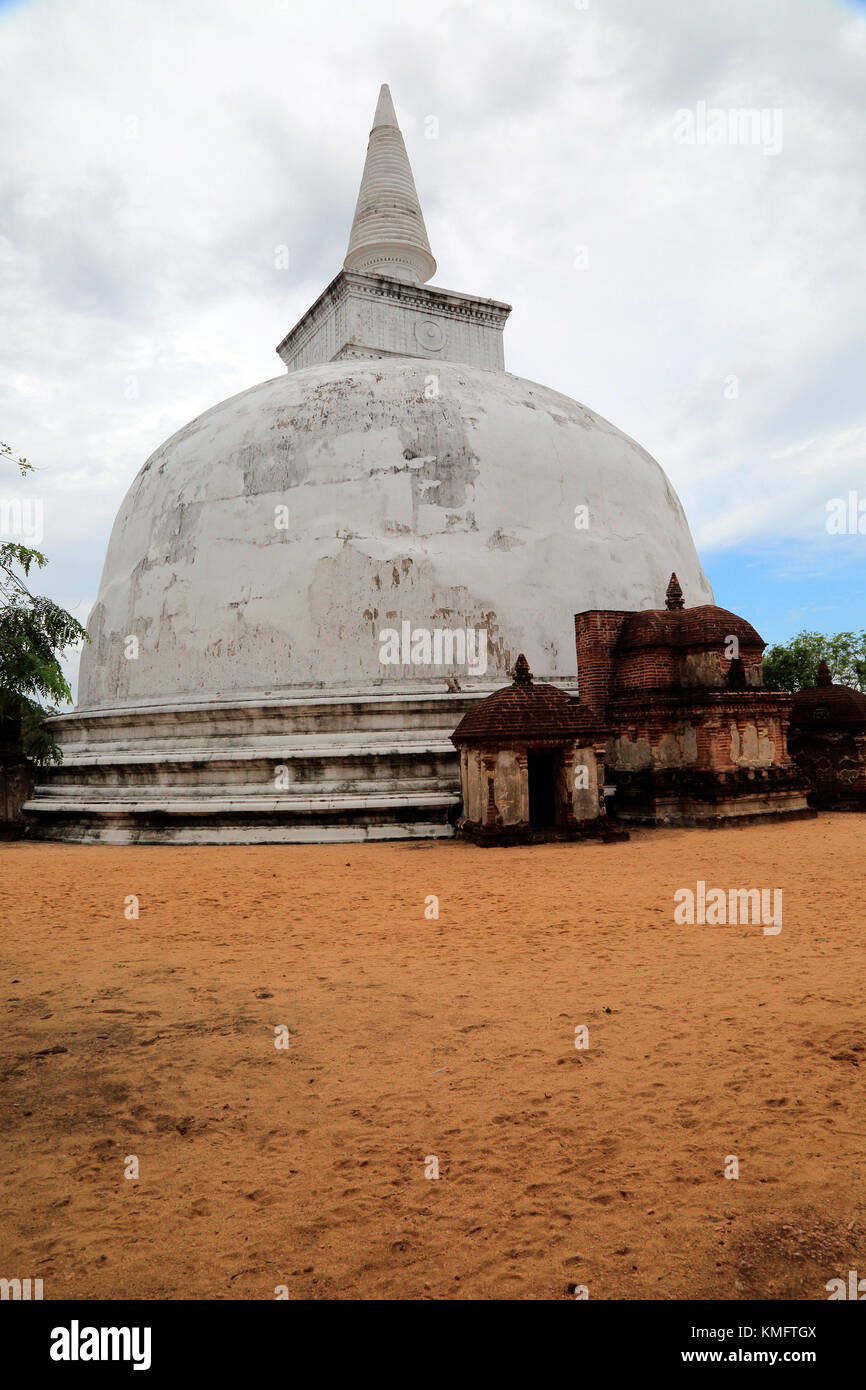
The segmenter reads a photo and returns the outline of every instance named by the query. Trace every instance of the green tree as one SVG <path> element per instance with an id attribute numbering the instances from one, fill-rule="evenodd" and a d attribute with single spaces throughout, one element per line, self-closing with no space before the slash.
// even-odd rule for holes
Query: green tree
<path id="1" fill-rule="evenodd" d="M 763 658 L 764 687 L 796 693 L 799 689 L 816 685 L 819 663 L 825 660 L 835 681 L 866 691 L 866 631 L 829 635 L 803 630 L 786 644 L 777 644 L 769 648 Z"/>
<path id="2" fill-rule="evenodd" d="M 0 547 L 0 743 L 20 747 L 24 754 L 39 766 L 61 761 L 61 754 L 51 735 L 42 727 L 44 718 L 52 712 L 42 701 L 56 703 L 71 700 L 71 692 L 58 661 L 64 650 L 87 635 L 84 628 L 75 618 L 50 599 L 32 594 L 27 584 L 32 568 L 41 569 L 49 562 L 41 552 L 15 542 L 1 542 Z M 9 446 L 0 443 L 0 459 L 12 460 L 23 476 L 34 470 L 25 458 L 16 458 Z"/>

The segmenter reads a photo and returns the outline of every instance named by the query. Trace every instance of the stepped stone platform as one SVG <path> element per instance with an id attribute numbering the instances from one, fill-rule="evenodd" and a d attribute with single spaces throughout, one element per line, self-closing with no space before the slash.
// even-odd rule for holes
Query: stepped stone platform
<path id="1" fill-rule="evenodd" d="M 62 765 L 42 771 L 24 808 L 34 836 L 45 839 L 109 843 L 277 843 L 451 837 L 460 802 L 459 760 L 449 737 L 462 716 L 487 690 L 467 692 L 315 696 L 211 702 L 157 703 L 74 712 L 48 721 L 63 754 Z"/>

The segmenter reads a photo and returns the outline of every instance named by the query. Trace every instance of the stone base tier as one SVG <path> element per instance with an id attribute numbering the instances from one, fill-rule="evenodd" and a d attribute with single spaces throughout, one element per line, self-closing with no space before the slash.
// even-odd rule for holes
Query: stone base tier
<path id="1" fill-rule="evenodd" d="M 810 790 L 808 794 L 808 802 L 809 806 L 821 811 L 866 813 L 866 791 L 853 791 L 847 790 L 829 791 L 825 790 L 817 791 Z"/>
<path id="2" fill-rule="evenodd" d="M 474 844 L 485 847 L 496 847 L 519 844 L 524 845 L 557 841 L 574 842 L 582 840 L 607 843 L 622 842 L 630 838 L 627 832 L 597 818 L 560 828 L 538 828 L 524 822 L 513 825 L 492 825 L 462 820 L 458 821 L 457 827 L 463 836 Z"/>
<path id="3" fill-rule="evenodd" d="M 615 822 L 628 825 L 652 825 L 706 827 L 780 819 L 814 818 L 818 813 L 808 806 L 805 786 L 800 776 L 786 769 L 751 769 L 730 773 L 714 774 L 678 768 L 674 770 L 653 770 L 629 774 L 616 772 L 613 804 L 607 807 Z"/>
<path id="4" fill-rule="evenodd" d="M 451 732 L 469 707 L 487 691 L 474 692 L 289 698 L 179 704 L 155 704 L 76 712 L 48 721 L 63 754 L 62 765 L 41 771 L 33 794 L 23 805 L 32 835 L 45 839 L 111 843 L 277 843 L 451 837 L 460 808 L 458 755 L 450 741 Z"/>

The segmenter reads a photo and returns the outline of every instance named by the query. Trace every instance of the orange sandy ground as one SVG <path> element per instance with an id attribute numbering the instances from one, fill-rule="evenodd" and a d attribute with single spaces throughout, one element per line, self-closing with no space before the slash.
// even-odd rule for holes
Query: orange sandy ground
<path id="1" fill-rule="evenodd" d="M 43 1277 L 45 1297 L 270 1299 L 281 1283 L 293 1298 L 570 1298 L 577 1283 L 593 1298 L 827 1298 L 826 1280 L 865 1268 L 864 819 L 841 816 L 724 831 L 643 831 L 624 844 L 481 850 L 457 842 L 307 847 L 110 848 L 19 843 L 0 846 L 0 1070 L 0 1277 Z M 711 886 L 784 888 L 783 933 L 765 938 L 760 926 L 675 926 L 672 893 L 702 878 Z M 124 920 L 126 895 L 140 895 L 140 920 Z M 274 1049 L 275 1024 L 290 1029 L 289 1051 Z M 439 895 L 440 919 L 424 920 L 426 895 Z M 589 1049 L 575 1050 L 575 1024 L 589 1025 Z M 739 1157 L 739 1180 L 723 1178 L 726 1155 Z M 438 1155 L 440 1180 L 425 1179 L 425 1156 Z M 128 1154 L 139 1156 L 139 1181 L 123 1177 Z"/>

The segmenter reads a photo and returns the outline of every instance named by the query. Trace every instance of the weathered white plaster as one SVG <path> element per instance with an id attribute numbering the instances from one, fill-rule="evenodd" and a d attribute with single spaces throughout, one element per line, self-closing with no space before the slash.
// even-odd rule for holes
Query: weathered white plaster
<path id="1" fill-rule="evenodd" d="M 345 261 L 346 269 L 387 276 L 416 283 L 429 280 L 436 270 L 408 158 L 388 86 L 382 85 L 369 138 L 364 168 Z"/>
<path id="2" fill-rule="evenodd" d="M 574 781 L 572 798 L 573 812 L 576 819 L 580 821 L 594 819 L 599 816 L 599 774 L 598 761 L 594 747 L 576 748 L 573 759 L 573 773 Z M 587 767 L 586 788 L 580 786 L 584 778 L 578 774 L 583 767 Z"/>
<path id="3" fill-rule="evenodd" d="M 522 650 L 540 679 L 574 676 L 573 612 L 583 609 L 657 607 L 674 566 L 690 604 L 712 601 L 681 506 L 662 469 L 640 446 L 584 406 L 552 390 L 508 374 L 442 362 L 438 368 L 438 397 L 424 395 L 428 364 L 416 359 L 383 359 L 322 366 L 281 376 L 218 405 L 179 431 L 153 454 L 134 481 L 115 522 L 81 667 L 79 708 L 151 699 L 276 695 L 311 686 L 330 691 L 441 690 L 449 677 L 468 687 L 502 683 Z M 417 627 L 484 628 L 488 634 L 488 673 L 475 679 L 460 670 L 381 666 L 379 632 L 406 619 Z M 589 529 L 574 529 L 574 507 L 589 506 Z M 276 529 L 277 508 L 288 506 L 288 530 Z M 138 658 L 126 657 L 128 635 L 138 637 Z"/>
<path id="4" fill-rule="evenodd" d="M 502 333 L 511 306 L 500 302 L 425 285 L 436 269 L 407 155 L 388 87 L 381 87 L 344 267 L 276 348 L 289 372 L 335 360 L 411 355 L 434 361 L 463 362 L 492 370 L 504 368 Z"/>
<path id="5" fill-rule="evenodd" d="M 607 741 L 606 758 L 608 765 L 617 769 L 637 771 L 653 767 L 654 757 L 652 745 L 646 737 L 631 739 L 625 736 L 618 736 Z"/>
<path id="6" fill-rule="evenodd" d="M 466 768 L 464 785 L 465 793 L 463 811 L 468 820 L 480 823 L 487 803 L 486 788 L 486 780 L 483 775 L 483 764 L 480 752 L 475 749 L 470 749 L 465 752 Z"/>
<path id="7" fill-rule="evenodd" d="M 64 753 L 62 764 L 42 773 L 24 810 L 33 817 L 35 833 L 75 840 L 103 839 L 107 842 L 292 841 L 452 834 L 449 816 L 458 806 L 457 756 L 449 735 L 477 696 L 441 693 L 425 696 L 386 696 L 339 699 L 329 696 L 247 701 L 175 701 L 75 712 L 52 719 L 51 728 Z"/>
<path id="8" fill-rule="evenodd" d="M 674 730 L 664 734 L 659 741 L 655 756 L 655 762 L 660 766 L 682 766 L 695 763 L 698 757 L 697 730 L 691 724 L 681 723 Z"/>
<path id="9" fill-rule="evenodd" d="M 759 731 L 754 723 L 746 722 L 741 731 L 736 724 L 731 724 L 731 760 L 740 766 L 749 767 L 771 766 L 775 760 L 775 744 L 764 731 Z"/>
<path id="10" fill-rule="evenodd" d="M 434 364 L 444 360 L 496 370 L 504 369 L 503 330 L 511 308 L 508 304 L 430 286 L 409 284 L 386 278 L 342 271 L 279 344 L 276 351 L 290 372 L 332 361 L 394 356 L 420 357 Z M 428 392 L 435 388 L 435 376 L 429 373 L 425 388 Z"/>
<path id="11" fill-rule="evenodd" d="M 528 820 L 528 796 L 525 773 L 521 774 L 521 766 L 516 753 L 510 749 L 502 749 L 497 753 L 494 792 L 496 804 L 504 826 L 516 825 Z"/>

